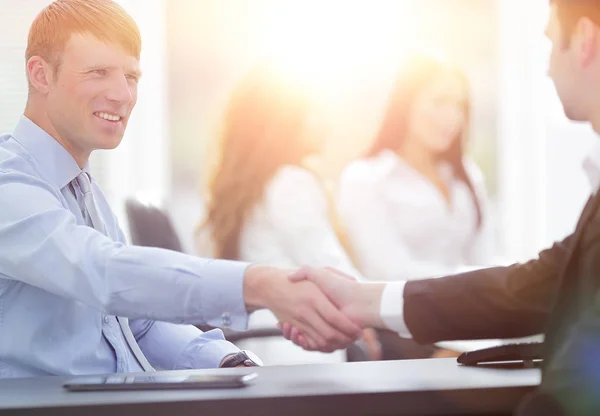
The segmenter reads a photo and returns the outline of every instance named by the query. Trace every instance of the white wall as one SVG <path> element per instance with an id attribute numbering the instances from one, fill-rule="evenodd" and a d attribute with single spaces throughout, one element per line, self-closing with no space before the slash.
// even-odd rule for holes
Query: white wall
<path id="1" fill-rule="evenodd" d="M 498 153 L 499 159 L 499 188 L 498 201 L 504 254 L 509 258 L 522 260 L 535 256 L 538 251 L 570 233 L 573 229 L 583 204 L 588 197 L 590 189 L 581 167 L 584 156 L 596 138 L 589 127 L 569 122 L 564 115 L 550 79 L 546 76 L 550 43 L 543 35 L 548 11 L 548 0 L 503 0 L 499 2 L 501 25 L 501 63 L 499 120 L 500 134 Z"/>
<path id="2" fill-rule="evenodd" d="M 124 202 L 126 198 L 135 196 L 142 200 L 158 204 L 166 198 L 170 187 L 169 146 L 167 132 L 168 113 L 166 83 L 166 0 L 119 0 L 118 2 L 131 14 L 139 26 L 142 38 L 141 66 L 143 75 L 139 85 L 138 102 L 130 120 L 123 142 L 116 150 L 97 152 L 92 157 L 92 171 L 101 185 L 127 236 L 128 229 L 124 211 Z"/>
<path id="3" fill-rule="evenodd" d="M 0 134 L 8 133 L 13 130 L 25 107 L 27 95 L 27 87 L 25 63 L 25 51 L 29 26 L 39 11 L 51 2 L 51 0 L 30 0 L 18 3 L 16 8 L 14 0 L 0 0 L 0 15 L 1 19 L 0 30 Z"/>

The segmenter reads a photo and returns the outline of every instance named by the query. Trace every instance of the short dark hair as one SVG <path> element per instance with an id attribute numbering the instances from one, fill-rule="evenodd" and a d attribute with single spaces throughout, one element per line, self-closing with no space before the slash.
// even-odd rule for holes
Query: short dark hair
<path id="1" fill-rule="evenodd" d="M 550 4 L 554 4 L 556 7 L 557 16 L 563 37 L 563 43 L 566 48 L 569 44 L 570 38 L 575 27 L 580 18 L 584 17 L 588 18 L 597 25 L 600 26 L 600 0 L 550 0 Z"/>

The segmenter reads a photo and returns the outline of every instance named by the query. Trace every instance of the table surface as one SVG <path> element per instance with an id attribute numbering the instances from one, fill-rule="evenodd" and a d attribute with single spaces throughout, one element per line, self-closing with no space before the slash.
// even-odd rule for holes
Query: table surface
<path id="1" fill-rule="evenodd" d="M 242 374 L 257 371 L 258 377 L 250 387 L 238 389 L 185 390 L 102 392 L 69 392 L 63 389 L 62 384 L 73 377 L 46 377 L 0 380 L 0 414 L 93 414 L 128 415 L 146 412 L 171 416 L 188 414 L 275 415 L 304 415 L 337 414 L 348 415 L 371 414 L 379 415 L 398 414 L 422 415 L 427 414 L 487 414 L 492 415 L 509 414 L 521 398 L 540 384 L 540 369 L 519 369 L 461 366 L 451 359 L 414 360 L 245 368 L 184 371 L 191 374 L 237 373 Z M 164 371 L 156 374 L 180 374 L 184 372 Z"/>

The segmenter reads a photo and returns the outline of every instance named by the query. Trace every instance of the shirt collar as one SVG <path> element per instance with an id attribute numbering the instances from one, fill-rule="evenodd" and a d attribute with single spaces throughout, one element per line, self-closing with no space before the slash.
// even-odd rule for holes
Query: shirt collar
<path id="1" fill-rule="evenodd" d="M 600 186 L 600 143 L 596 143 L 590 151 L 584 160 L 582 166 L 590 184 L 592 191 L 595 194 Z"/>
<path id="2" fill-rule="evenodd" d="M 377 156 L 377 159 L 381 168 L 383 173 L 387 175 L 398 169 L 403 162 L 397 154 L 391 150 L 387 149 L 383 149 Z"/>
<path id="3" fill-rule="evenodd" d="M 70 153 L 49 134 L 23 114 L 13 132 L 12 136 L 29 154 L 37 163 L 41 169 L 43 176 L 59 189 L 61 189 L 68 184 L 79 175 L 82 171 L 89 172 L 89 163 L 81 170 Z"/>

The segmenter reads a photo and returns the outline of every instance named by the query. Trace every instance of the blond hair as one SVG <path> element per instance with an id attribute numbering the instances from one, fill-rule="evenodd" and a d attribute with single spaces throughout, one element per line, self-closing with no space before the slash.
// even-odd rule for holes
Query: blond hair
<path id="1" fill-rule="evenodd" d="M 215 257 L 229 259 L 239 259 L 239 240 L 243 225 L 254 206 L 262 199 L 265 186 L 282 165 L 300 165 L 303 160 L 311 151 L 304 143 L 301 136 L 310 110 L 309 98 L 303 90 L 270 67 L 261 65 L 250 71 L 237 86 L 229 101 L 223 117 L 222 131 L 218 138 L 218 159 L 208 186 L 208 210 L 206 220 L 198 230 L 198 235 L 206 227 L 211 231 Z"/>
<path id="2" fill-rule="evenodd" d="M 139 59 L 141 50 L 141 38 L 138 27 L 132 17 L 119 5 L 111 0 L 56 0 L 41 11 L 34 20 L 30 28 L 25 57 L 27 62 L 32 56 L 39 56 L 52 65 L 54 70 L 58 71 L 60 67 L 60 56 L 72 35 L 89 33 L 101 41 L 119 44 L 131 55 Z"/>

